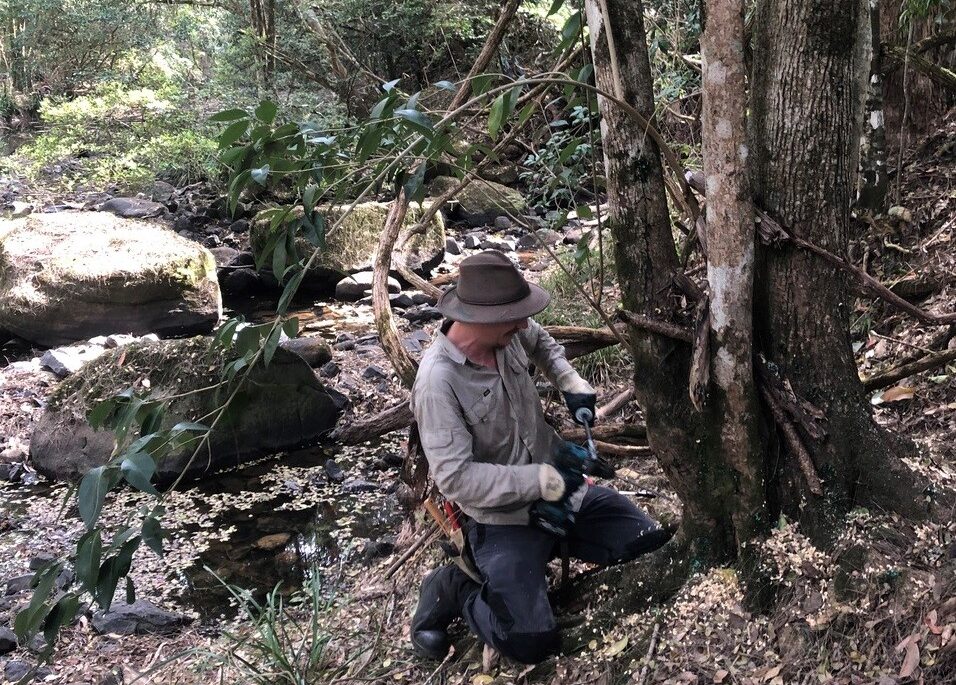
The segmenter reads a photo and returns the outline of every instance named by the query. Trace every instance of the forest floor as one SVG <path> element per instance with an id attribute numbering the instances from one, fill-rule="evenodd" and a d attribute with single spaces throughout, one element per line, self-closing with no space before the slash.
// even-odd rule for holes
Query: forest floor
<path id="1" fill-rule="evenodd" d="M 353 448 L 311 450 L 257 463 L 175 495 L 168 508 L 172 535 L 163 561 L 144 550 L 134 563 L 137 595 L 190 615 L 194 622 L 174 635 L 100 635 L 86 616 L 62 635 L 42 680 L 54 683 L 210 683 L 289 682 L 263 666 L 271 653 L 296 651 L 298 629 L 322 649 L 312 658 L 290 656 L 291 667 L 313 683 L 505 684 L 730 683 L 749 685 L 796 683 L 952 683 L 956 678 L 956 523 L 912 523 L 883 512 L 857 509 L 833 550 L 817 549 L 783 518 L 764 545 L 763 557 L 778 585 L 776 607 L 768 613 L 748 610 L 743 581 L 734 568 L 714 568 L 694 575 L 674 597 L 582 639 L 583 650 L 531 668 L 508 662 L 484 663 L 479 645 L 458 625 L 453 653 L 442 664 L 423 662 L 409 649 L 408 623 L 423 575 L 446 559 L 434 543 L 385 574 L 428 524 L 421 516 L 403 520 L 394 496 L 402 434 Z M 850 255 L 882 282 L 904 289 L 923 310 L 953 312 L 956 293 L 956 121 L 954 117 L 907 155 L 896 216 L 861 223 Z M 956 364 L 951 363 L 870 393 L 877 421 L 920 445 L 919 457 L 907 462 L 941 488 L 956 488 Z M 0 579 L 22 574 L 33 557 L 69 550 L 83 526 L 59 510 L 66 488 L 27 480 L 28 485 L 0 485 Z M 909 359 L 956 346 L 956 329 L 923 326 L 877 302 L 859 300 L 852 313 L 853 339 L 862 378 L 870 378 Z M 5 449 L 27 452 L 30 431 L 54 379 L 0 369 L 0 427 Z M 657 493 L 634 500 L 659 520 L 679 516 L 679 505 L 652 455 L 614 460 L 620 476 L 611 484 L 624 491 Z M 384 353 L 367 350 L 335 355 L 357 414 L 373 413 L 402 395 L 396 383 L 363 377 L 370 364 L 388 368 Z M 230 595 L 204 568 L 214 569 L 228 584 L 265 591 L 277 583 L 290 590 L 308 576 L 321 579 L 313 597 L 299 594 L 277 612 L 283 630 L 261 612 L 249 619 L 250 597 Z M 368 307 L 325 303 L 324 314 L 345 325 L 358 340 L 372 326 Z M 599 403 L 608 401 L 629 385 L 626 360 L 614 357 L 600 375 Z M 139 500 L 130 491 L 110 499 L 104 518 L 119 517 Z M 641 423 L 640 411 L 632 401 L 607 422 Z M 351 477 L 343 483 L 329 482 L 327 462 L 333 457 Z M 556 402 L 547 407 L 558 425 L 568 422 Z M 264 546 L 263 539 L 288 535 L 277 549 Z M 558 606 L 559 618 L 572 618 L 569 608 Z M 35 353 L 20 349 L 18 359 Z"/>

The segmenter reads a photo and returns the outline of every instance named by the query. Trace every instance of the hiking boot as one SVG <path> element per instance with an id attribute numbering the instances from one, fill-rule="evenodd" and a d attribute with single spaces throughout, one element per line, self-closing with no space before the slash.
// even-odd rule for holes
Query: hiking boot
<path id="1" fill-rule="evenodd" d="M 416 652 L 423 657 L 440 660 L 445 657 L 450 647 L 450 642 L 447 630 L 452 621 L 461 616 L 465 601 L 478 589 L 478 585 L 456 566 L 448 565 L 437 569 L 428 574 L 422 584 L 419 601 L 411 622 L 411 642 Z"/>

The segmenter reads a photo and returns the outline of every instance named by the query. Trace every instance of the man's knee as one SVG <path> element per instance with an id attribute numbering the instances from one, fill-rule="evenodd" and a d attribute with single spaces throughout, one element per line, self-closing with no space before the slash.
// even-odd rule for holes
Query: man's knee
<path id="1" fill-rule="evenodd" d="M 525 633 L 509 632 L 493 646 L 504 656 L 526 664 L 536 664 L 559 652 L 560 648 L 560 635 L 557 629 L 544 632 L 537 632 Z"/>
<path id="2" fill-rule="evenodd" d="M 658 549 L 668 542 L 675 533 L 672 529 L 660 527 L 644 531 L 625 546 L 618 559 L 614 560 L 614 563 L 621 563 L 632 560 L 640 556 L 654 551 Z"/>

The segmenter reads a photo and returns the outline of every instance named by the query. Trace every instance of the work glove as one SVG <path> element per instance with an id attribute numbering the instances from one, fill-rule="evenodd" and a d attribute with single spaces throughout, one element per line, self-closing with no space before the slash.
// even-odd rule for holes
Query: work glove
<path id="1" fill-rule="evenodd" d="M 583 424 L 584 420 L 578 417 L 578 411 L 585 408 L 591 413 L 588 422 L 593 424 L 596 408 L 596 393 L 592 386 L 583 379 L 572 369 L 570 369 L 557 378 L 557 387 L 561 391 L 567 406 L 573 418 L 576 423 Z"/>

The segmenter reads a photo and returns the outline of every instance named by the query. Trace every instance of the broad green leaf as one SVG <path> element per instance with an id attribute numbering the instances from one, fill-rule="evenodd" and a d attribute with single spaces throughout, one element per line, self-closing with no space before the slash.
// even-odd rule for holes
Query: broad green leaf
<path id="1" fill-rule="evenodd" d="M 261 185 L 265 185 L 270 171 L 270 164 L 266 164 L 261 167 L 250 170 L 250 176 L 253 181 Z"/>
<path id="2" fill-rule="evenodd" d="M 379 101 L 372 109 L 369 116 L 371 120 L 380 120 L 384 118 L 386 112 L 395 101 L 395 96 L 389 95 Z"/>
<path id="3" fill-rule="evenodd" d="M 557 161 L 559 165 L 565 164 L 575 153 L 582 142 L 580 138 L 573 138 L 561 151 L 558 156 Z M 580 217 L 583 218 L 591 218 L 589 217 Z"/>
<path id="4" fill-rule="evenodd" d="M 291 317 L 282 322 L 282 330 L 288 338 L 293 338 L 297 337 L 299 330 L 299 321 L 297 317 Z"/>
<path id="5" fill-rule="evenodd" d="M 117 407 L 117 403 L 114 397 L 97 402 L 87 415 L 87 421 L 94 430 L 101 428 L 114 413 Z"/>
<path id="6" fill-rule="evenodd" d="M 418 102 L 421 92 L 419 91 L 412 95 L 408 100 L 405 106 L 405 109 L 412 110 L 417 110 L 417 106 Z"/>
<path id="7" fill-rule="evenodd" d="M 265 366 L 268 367 L 272 359 L 279 344 L 282 330 L 281 327 L 276 327 L 269 336 L 264 347 L 263 354 L 263 361 Z"/>
<path id="8" fill-rule="evenodd" d="M 548 11 L 546 16 L 550 16 L 558 11 L 564 4 L 564 0 L 555 0 Z"/>
<path id="9" fill-rule="evenodd" d="M 161 558 L 163 555 L 163 542 L 164 532 L 158 519 L 154 517 L 150 516 L 144 519 L 141 530 L 141 536 L 144 543 Z"/>
<path id="10" fill-rule="evenodd" d="M 435 87 L 444 90 L 452 92 L 456 92 L 457 90 L 456 86 L 448 80 L 440 80 L 434 84 Z"/>
<path id="11" fill-rule="evenodd" d="M 232 318 L 225 322 L 216 332 L 211 343 L 212 349 L 221 348 L 231 348 L 235 333 L 236 328 L 243 320 L 241 316 L 236 318 Z"/>
<path id="12" fill-rule="evenodd" d="M 315 206 L 318 195 L 320 190 L 318 185 L 310 183 L 305 189 L 303 193 L 302 203 L 306 213 L 308 214 L 312 212 Z"/>
<path id="13" fill-rule="evenodd" d="M 505 94 L 503 93 L 493 101 L 489 114 L 488 125 L 489 134 L 492 139 L 496 140 L 501 129 L 505 113 Z"/>
<path id="14" fill-rule="evenodd" d="M 96 602 L 102 609 L 108 609 L 112 602 L 119 579 L 125 576 L 129 573 L 132 557 L 140 543 L 140 537 L 136 536 L 125 542 L 116 555 L 106 560 L 101 567 L 97 585 L 93 594 Z"/>
<path id="15" fill-rule="evenodd" d="M 128 483 L 138 490 L 157 496 L 160 494 L 150 482 L 155 472 L 156 464 L 151 456 L 142 452 L 137 452 L 126 457 L 121 463 L 121 470 Z"/>
<path id="16" fill-rule="evenodd" d="M 407 122 L 416 130 L 421 133 L 430 134 L 433 129 L 432 123 L 428 116 L 418 110 L 410 109 L 400 109 L 395 111 L 395 115 Z"/>
<path id="17" fill-rule="evenodd" d="M 239 196 L 251 179 L 251 172 L 248 168 L 237 174 L 230 183 L 228 194 L 228 208 L 231 215 L 234 215 L 238 204 Z"/>
<path id="18" fill-rule="evenodd" d="M 576 11 L 569 16 L 564 25 L 561 31 L 562 39 L 557 49 L 560 53 L 566 50 L 577 41 L 580 40 L 580 33 L 582 25 L 582 19 L 580 11 Z"/>
<path id="19" fill-rule="evenodd" d="M 403 188 L 409 201 L 420 202 L 424 199 L 425 191 L 424 181 L 426 168 L 426 163 L 419 163 L 413 172 L 403 184 Z"/>
<path id="20" fill-rule="evenodd" d="M 364 163 L 378 147 L 382 140 L 383 132 L 379 126 L 367 126 L 359 137 L 356 146 L 355 162 L 359 164 Z"/>
<path id="21" fill-rule="evenodd" d="M 257 326 L 247 326 L 238 331 L 235 343 L 235 347 L 238 353 L 243 356 L 255 352 L 259 347 L 262 335 L 261 329 Z"/>
<path id="22" fill-rule="evenodd" d="M 382 90 L 386 92 L 386 93 L 390 93 L 397 85 L 401 79 L 396 79 L 382 84 Z"/>
<path id="23" fill-rule="evenodd" d="M 81 586 L 85 591 L 92 592 L 95 587 L 101 561 L 102 549 L 102 536 L 99 528 L 95 528 L 82 536 L 77 544 L 77 552 L 74 567 L 76 576 Z"/>
<path id="24" fill-rule="evenodd" d="M 250 123 L 244 119 L 230 124 L 220 135 L 218 139 L 218 145 L 220 150 L 230 147 L 244 135 L 248 129 Z"/>
<path id="25" fill-rule="evenodd" d="M 582 204 L 575 207 L 575 213 L 579 219 L 588 220 L 593 218 L 593 212 L 588 204 Z"/>
<path id="26" fill-rule="evenodd" d="M 76 616 L 79 608 L 79 598 L 76 594 L 71 592 L 64 595 L 55 603 L 43 623 L 43 631 L 44 637 L 51 649 L 55 642 L 61 628 L 71 623 Z"/>
<path id="27" fill-rule="evenodd" d="M 272 256 L 272 271 L 277 281 L 281 284 L 283 280 L 283 276 L 287 262 L 286 240 L 281 240 L 276 243 Z"/>
<path id="28" fill-rule="evenodd" d="M 529 102 L 522 108 L 518 116 L 517 125 L 520 127 L 525 125 L 532 115 L 534 111 L 535 107 L 535 102 Z"/>
<path id="29" fill-rule="evenodd" d="M 471 88 L 474 96 L 478 96 L 486 92 L 490 86 L 493 75 L 489 74 L 481 74 L 471 78 Z"/>
<path id="30" fill-rule="evenodd" d="M 302 281 L 305 274 L 305 270 L 300 268 L 289 280 L 286 284 L 278 303 L 276 313 L 280 315 L 284 314 L 287 310 L 290 303 Z"/>
<path id="31" fill-rule="evenodd" d="M 227 166 L 231 166 L 235 164 L 240 167 L 239 161 L 244 161 L 244 157 L 251 149 L 251 145 L 243 145 L 232 147 L 221 154 L 219 158 L 222 163 Z"/>
<path id="32" fill-rule="evenodd" d="M 45 567 L 36 572 L 32 580 L 33 594 L 27 608 L 20 611 L 15 618 L 14 629 L 21 643 L 27 643 L 37 631 L 43 623 L 50 610 L 46 603 L 52 593 L 54 584 L 62 569 L 62 563 L 56 563 Z"/>
<path id="33" fill-rule="evenodd" d="M 300 131 L 298 123 L 287 123 L 277 128 L 272 135 L 273 140 L 280 140 L 292 135 L 298 135 Z"/>
<path id="34" fill-rule="evenodd" d="M 227 109 L 229 110 L 224 110 L 210 116 L 208 121 L 215 122 L 225 122 L 248 118 L 248 114 L 245 110 L 239 109 Z"/>
<path id="35" fill-rule="evenodd" d="M 210 430 L 209 426 L 198 422 L 179 422 L 173 426 L 170 430 L 175 433 L 184 432 L 204 432 Z"/>
<path id="36" fill-rule="evenodd" d="M 277 107 L 275 103 L 270 100 L 264 100 L 259 104 L 254 113 L 256 118 L 266 124 L 271 124 L 275 119 L 277 112 Z"/>
<path id="37" fill-rule="evenodd" d="M 87 529 L 91 529 L 97 520 L 99 516 L 105 496 L 110 486 L 106 473 L 107 465 L 102 465 L 92 469 L 85 474 L 80 484 L 78 494 L 78 506 L 81 517 Z"/>

